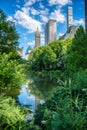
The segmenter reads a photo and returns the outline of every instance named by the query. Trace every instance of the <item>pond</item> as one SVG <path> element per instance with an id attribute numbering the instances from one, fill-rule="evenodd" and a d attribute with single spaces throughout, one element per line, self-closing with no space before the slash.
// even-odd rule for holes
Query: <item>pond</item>
<path id="1" fill-rule="evenodd" d="M 33 112 L 36 108 L 38 104 L 42 104 L 43 103 L 52 96 L 53 92 L 53 90 L 54 92 L 57 86 L 57 82 L 49 77 L 43 77 L 35 76 L 31 78 L 30 77 L 28 83 L 26 85 L 22 85 L 21 89 L 18 95 L 17 96 L 18 102 L 23 106 L 29 107 Z"/>

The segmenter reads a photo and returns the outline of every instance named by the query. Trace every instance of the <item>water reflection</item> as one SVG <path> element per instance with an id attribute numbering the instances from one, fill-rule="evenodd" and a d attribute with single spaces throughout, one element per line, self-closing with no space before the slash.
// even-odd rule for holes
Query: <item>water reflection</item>
<path id="1" fill-rule="evenodd" d="M 18 100 L 20 104 L 24 106 L 31 107 L 32 110 L 35 110 L 35 95 L 31 94 L 30 93 L 29 88 L 28 90 L 26 85 L 25 85 L 23 86 L 22 87 L 20 93 L 18 96 Z"/>
<path id="2" fill-rule="evenodd" d="M 38 77 L 40 76 L 36 77 L 38 76 L 35 77 L 34 75 L 33 79 L 29 80 L 28 86 L 32 94 L 36 95 L 39 99 L 46 100 L 50 98 L 55 90 L 57 86 L 57 82 L 49 77 Z"/>
<path id="3" fill-rule="evenodd" d="M 34 111 L 36 108 L 38 104 L 40 104 L 44 103 L 44 101 L 48 99 L 52 96 L 53 92 L 57 86 L 57 83 L 49 77 L 43 77 L 35 76 L 32 78 L 33 77 L 29 78 L 29 81 L 27 85 L 23 85 L 21 89 L 20 94 L 18 96 L 18 100 L 21 105 L 29 107 Z"/>

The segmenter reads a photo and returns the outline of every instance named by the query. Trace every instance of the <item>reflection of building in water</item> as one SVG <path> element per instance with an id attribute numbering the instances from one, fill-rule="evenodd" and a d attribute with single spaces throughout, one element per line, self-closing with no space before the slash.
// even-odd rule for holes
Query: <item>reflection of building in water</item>
<path id="1" fill-rule="evenodd" d="M 39 98 L 35 96 L 35 110 L 40 103 L 40 99 Z"/>

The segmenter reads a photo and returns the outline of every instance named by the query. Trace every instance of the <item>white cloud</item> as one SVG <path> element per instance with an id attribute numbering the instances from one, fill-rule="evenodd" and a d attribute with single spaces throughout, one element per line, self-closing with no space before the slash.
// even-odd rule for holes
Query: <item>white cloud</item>
<path id="1" fill-rule="evenodd" d="M 37 9 L 31 8 L 31 14 L 36 15 L 40 14 L 39 13 L 39 11 L 35 10 Z"/>
<path id="2" fill-rule="evenodd" d="M 64 33 L 59 33 L 58 36 L 58 38 L 64 35 Z"/>
<path id="3" fill-rule="evenodd" d="M 29 13 L 30 8 L 28 7 L 23 7 L 22 10 L 24 13 L 28 15 Z"/>
<path id="4" fill-rule="evenodd" d="M 35 40 L 34 40 L 30 42 L 28 42 L 28 45 L 32 46 L 30 47 L 35 47 Z"/>
<path id="5" fill-rule="evenodd" d="M 43 4 L 41 3 L 39 3 L 39 5 L 40 9 L 44 9 L 45 8 Z"/>
<path id="6" fill-rule="evenodd" d="M 40 15 L 39 15 L 41 19 L 42 22 L 47 22 L 49 18 L 49 11 L 46 7 L 45 10 L 41 10 L 40 13 Z"/>
<path id="7" fill-rule="evenodd" d="M 41 32 L 41 22 L 35 19 L 34 19 L 25 13 L 26 12 L 20 11 L 19 10 L 15 13 L 14 18 L 16 19 L 17 23 L 21 25 L 27 29 L 28 29 L 30 33 L 33 32 L 35 32 L 37 28 L 38 27 Z"/>
<path id="8" fill-rule="evenodd" d="M 28 6 L 27 7 L 32 5 L 37 1 L 35 0 L 27 0 L 27 2 L 25 2 L 24 6 Z"/>
<path id="9" fill-rule="evenodd" d="M 43 22 L 47 22 L 49 18 L 43 15 L 40 15 L 40 17 L 42 21 Z"/>
<path id="10" fill-rule="evenodd" d="M 48 15 L 49 11 L 46 7 L 45 10 L 40 10 L 40 14 L 44 15 Z"/>
<path id="11" fill-rule="evenodd" d="M 58 21 L 56 22 L 64 23 L 66 20 L 65 16 L 63 15 L 65 14 L 62 14 L 60 9 L 57 10 L 56 9 L 53 13 L 52 11 L 50 18 L 52 19 L 56 19 Z"/>
<path id="12" fill-rule="evenodd" d="M 15 23 L 16 25 L 16 20 L 13 20 L 15 19 L 11 16 L 8 16 L 7 19 L 7 21 L 11 21 Z"/>
<path id="13" fill-rule="evenodd" d="M 48 1 L 50 5 L 54 5 L 59 4 L 63 6 L 69 3 L 73 3 L 72 2 L 71 0 L 48 0 Z"/>
<path id="14" fill-rule="evenodd" d="M 84 25 L 84 19 L 80 19 L 78 20 L 74 20 L 74 24 L 78 26 L 80 25 Z"/>

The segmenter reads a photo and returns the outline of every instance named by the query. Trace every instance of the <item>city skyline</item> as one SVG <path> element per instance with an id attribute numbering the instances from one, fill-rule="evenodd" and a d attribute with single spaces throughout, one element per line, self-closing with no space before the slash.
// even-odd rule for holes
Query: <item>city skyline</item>
<path id="1" fill-rule="evenodd" d="M 35 34 L 37 27 L 39 28 L 41 35 L 41 45 L 44 45 L 44 37 L 45 31 L 44 33 L 45 26 L 48 21 L 50 18 L 58 20 L 57 21 L 57 37 L 58 37 L 66 32 L 67 28 L 67 9 L 68 5 L 71 5 L 73 8 L 74 21 L 73 22 L 74 25 L 78 25 L 82 24 L 84 27 L 84 0 L 72 0 L 72 2 L 68 0 L 32 0 L 14 0 L 16 1 L 8 0 L 1 0 L 0 3 L 0 7 L 3 11 L 7 17 L 7 20 L 10 20 L 15 22 L 15 24 L 18 34 L 19 32 L 20 40 L 19 38 L 20 47 L 23 47 L 24 53 L 26 52 L 26 47 L 27 49 L 28 45 L 35 46 Z"/>

